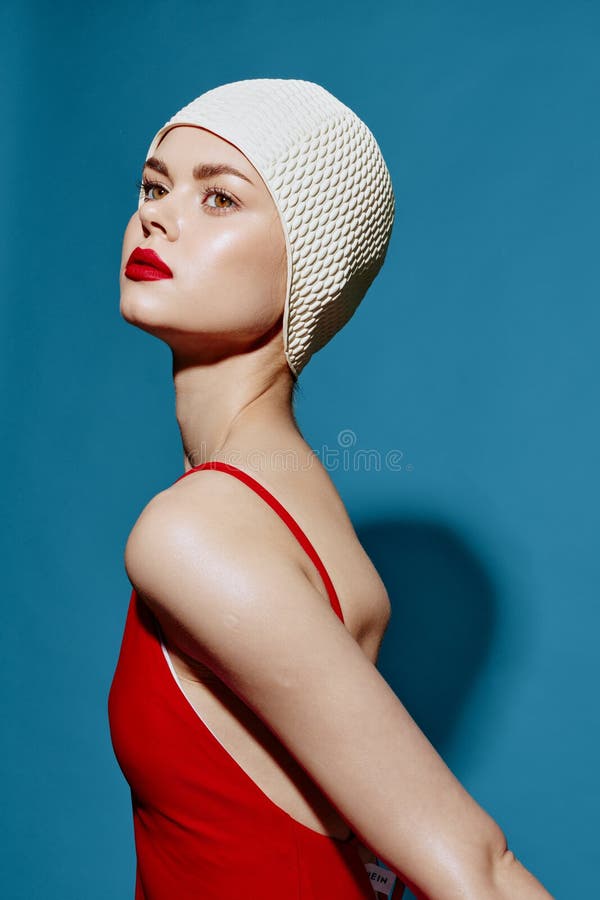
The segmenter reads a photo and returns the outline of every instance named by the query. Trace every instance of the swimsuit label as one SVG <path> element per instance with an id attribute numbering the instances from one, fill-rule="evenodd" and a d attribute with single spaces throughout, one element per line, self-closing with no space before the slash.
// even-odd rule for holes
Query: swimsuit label
<path id="1" fill-rule="evenodd" d="M 396 875 L 391 871 L 373 863 L 366 863 L 365 866 L 373 889 L 377 892 L 383 894 L 389 898 L 393 892 L 396 880 Z"/>

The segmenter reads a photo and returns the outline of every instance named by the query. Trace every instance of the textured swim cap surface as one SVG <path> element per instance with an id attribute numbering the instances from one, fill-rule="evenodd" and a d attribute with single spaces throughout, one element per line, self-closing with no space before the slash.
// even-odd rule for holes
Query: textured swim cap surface
<path id="1" fill-rule="evenodd" d="M 297 79 L 256 78 L 224 84 L 201 95 L 178 111 L 155 135 L 146 156 L 153 156 L 161 139 L 173 126 L 187 124 L 205 128 L 236 146 L 258 171 L 270 192 L 281 218 L 287 246 L 287 285 L 283 322 L 283 337 L 286 360 L 297 377 L 312 355 L 326 344 L 351 317 L 384 261 L 393 225 L 395 205 L 390 175 L 374 136 L 358 116 L 319 84 Z"/>

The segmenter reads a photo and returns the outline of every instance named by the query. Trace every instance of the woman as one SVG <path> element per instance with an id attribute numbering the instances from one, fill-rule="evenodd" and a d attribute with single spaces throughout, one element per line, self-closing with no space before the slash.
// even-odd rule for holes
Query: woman
<path id="1" fill-rule="evenodd" d="M 122 646 L 109 697 L 111 734 L 118 761 L 131 787 L 137 857 L 136 900 L 268 900 L 364 900 L 398 876 L 394 900 L 408 884 L 416 896 L 436 900 L 540 900 L 551 896 L 508 850 L 502 830 L 461 786 L 376 669 L 377 654 L 391 611 L 386 589 L 360 544 L 332 481 L 301 435 L 291 402 L 300 371 L 349 319 L 383 263 L 393 223 L 394 201 L 389 174 L 373 135 L 358 117 L 318 84 L 292 79 L 252 79 L 216 87 L 183 108 L 154 137 L 143 170 L 139 204 L 125 231 L 121 277 L 121 312 L 125 319 L 166 342 L 172 350 L 177 419 L 183 441 L 184 473 L 146 505 L 126 542 L 125 565 L 133 587 Z"/>

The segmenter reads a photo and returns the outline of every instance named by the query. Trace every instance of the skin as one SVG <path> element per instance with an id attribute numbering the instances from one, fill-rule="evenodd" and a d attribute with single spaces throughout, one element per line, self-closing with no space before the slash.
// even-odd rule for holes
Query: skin
<path id="1" fill-rule="evenodd" d="M 342 502 L 328 474 L 300 433 L 292 408 L 293 379 L 283 352 L 282 319 L 287 274 L 284 236 L 275 206 L 260 176 L 239 150 L 205 129 L 179 125 L 166 133 L 155 154 L 167 165 L 169 176 L 145 168 L 144 175 L 160 183 L 126 225 L 121 272 L 121 313 L 126 320 L 166 342 L 172 350 L 177 419 L 183 444 L 184 471 L 211 458 L 229 462 L 250 473 L 276 496 L 309 536 L 335 584 L 346 624 L 337 618 L 316 568 L 283 521 L 245 484 L 221 471 L 197 472 L 156 495 L 143 510 L 126 541 L 125 564 L 130 580 L 159 621 L 172 662 L 190 702 L 224 747 L 273 801 L 296 820 L 321 833 L 343 839 L 351 826 L 364 861 L 380 856 L 420 898 L 435 900 L 540 900 L 552 897 L 507 848 L 504 832 L 460 784 L 376 668 L 377 654 L 391 613 L 383 583 L 358 540 Z M 139 246 L 155 250 L 174 272 L 171 280 L 132 282 L 123 272 L 132 250 Z M 229 173 L 197 182 L 191 172 L 201 162 L 235 166 L 250 182 Z M 235 202 L 207 190 L 215 185 L 231 194 Z"/>

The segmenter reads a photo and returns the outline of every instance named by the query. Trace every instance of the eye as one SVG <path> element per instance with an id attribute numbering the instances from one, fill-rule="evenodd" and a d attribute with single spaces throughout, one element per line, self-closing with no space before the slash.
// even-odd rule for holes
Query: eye
<path id="1" fill-rule="evenodd" d="M 156 200 L 161 199 L 161 197 L 168 193 L 167 189 L 164 186 L 157 182 L 146 179 L 141 179 L 143 180 L 137 183 L 138 191 L 141 192 L 143 201 L 145 202 L 149 200 Z M 154 195 L 150 194 L 154 191 Z"/>
<path id="2" fill-rule="evenodd" d="M 238 208 L 239 204 L 229 192 L 217 186 L 205 188 L 203 201 L 205 206 L 218 213 L 224 213 L 233 208 Z M 137 183 L 138 193 L 141 195 L 143 202 L 160 200 L 169 193 L 168 189 L 158 182 L 144 178 Z"/>
<path id="3" fill-rule="evenodd" d="M 205 195 L 205 205 L 214 210 L 220 212 L 225 212 L 230 209 L 239 207 L 237 203 L 229 193 L 221 188 L 215 186 L 206 189 Z M 214 201 L 215 202 L 206 202 L 206 201 Z"/>

